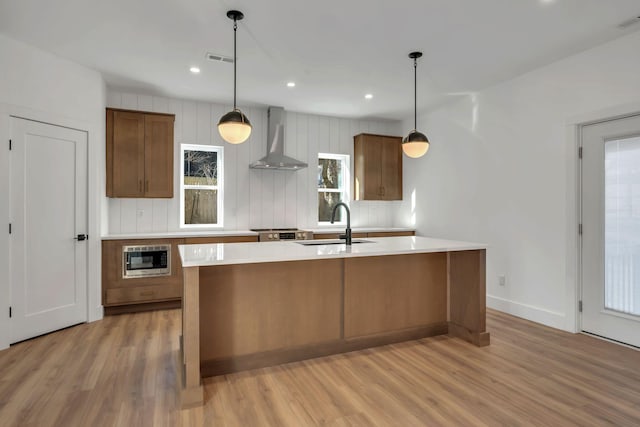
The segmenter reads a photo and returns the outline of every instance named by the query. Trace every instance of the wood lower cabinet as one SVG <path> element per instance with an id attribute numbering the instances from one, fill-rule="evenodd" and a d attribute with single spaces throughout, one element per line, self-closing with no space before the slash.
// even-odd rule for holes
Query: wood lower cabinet
<path id="1" fill-rule="evenodd" d="M 112 304 L 125 304 L 142 303 L 152 301 L 159 301 L 180 299 L 181 293 L 181 288 L 180 283 L 171 283 L 162 285 L 149 285 L 106 289 L 104 298 Z"/>
<path id="2" fill-rule="evenodd" d="M 388 232 L 379 232 L 357 233 L 352 233 L 352 238 L 382 237 L 407 236 L 414 236 L 416 231 L 390 231 Z M 314 239 L 338 239 L 342 233 L 314 233 Z"/>
<path id="3" fill-rule="evenodd" d="M 341 235 L 345 233 L 314 233 L 314 239 L 339 239 L 340 234 Z M 367 233 L 352 233 L 352 238 L 365 238 L 367 237 Z"/>
<path id="4" fill-rule="evenodd" d="M 402 200 L 402 137 L 367 134 L 354 135 L 354 167 L 355 171 L 354 190 L 355 200 Z"/>
<path id="5" fill-rule="evenodd" d="M 195 237 L 185 238 L 184 241 L 185 244 L 206 244 L 229 243 L 256 242 L 258 242 L 258 236 L 226 236 L 222 237 Z"/>
<path id="6" fill-rule="evenodd" d="M 175 115 L 111 109 L 106 109 L 106 193 L 108 197 L 137 198 L 173 198 L 174 121 Z"/>
<path id="7" fill-rule="evenodd" d="M 183 239 L 148 239 L 130 240 L 103 240 L 102 245 L 102 302 L 107 314 L 126 311 L 138 311 L 155 308 L 154 303 L 174 302 L 173 306 L 179 307 L 182 294 L 182 269 L 177 246 L 183 243 Z M 171 245 L 171 274 L 167 276 L 131 278 L 123 278 L 123 247 L 133 245 L 147 246 L 154 245 Z M 127 306 L 137 305 L 133 307 L 114 309 L 113 307 Z M 164 308 L 167 304 L 161 304 Z"/>
<path id="8" fill-rule="evenodd" d="M 367 233 L 367 237 L 387 237 L 408 236 L 415 236 L 415 231 L 392 231 L 388 232 L 371 232 Z"/>
<path id="9" fill-rule="evenodd" d="M 258 236 L 205 236 L 199 237 L 164 239 L 146 239 L 102 240 L 102 301 L 106 314 L 113 314 L 149 310 L 160 308 L 176 308 L 181 306 L 183 287 L 183 274 L 177 245 L 185 244 L 201 244 L 251 242 L 258 242 Z M 136 245 L 143 246 L 171 245 L 171 274 L 167 276 L 131 278 L 123 278 L 123 247 Z"/>

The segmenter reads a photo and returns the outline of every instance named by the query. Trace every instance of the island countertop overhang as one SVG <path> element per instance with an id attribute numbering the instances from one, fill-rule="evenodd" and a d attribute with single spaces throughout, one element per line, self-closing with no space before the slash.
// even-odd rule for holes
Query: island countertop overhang
<path id="1" fill-rule="evenodd" d="M 367 238 L 368 243 L 357 243 L 349 247 L 342 244 L 304 246 L 293 241 L 207 244 L 178 245 L 181 260 L 183 267 L 193 267 L 273 262 L 282 262 L 321 259 L 382 256 L 440 252 L 450 252 L 487 249 L 487 244 L 414 236 L 400 236 L 396 237 Z"/>

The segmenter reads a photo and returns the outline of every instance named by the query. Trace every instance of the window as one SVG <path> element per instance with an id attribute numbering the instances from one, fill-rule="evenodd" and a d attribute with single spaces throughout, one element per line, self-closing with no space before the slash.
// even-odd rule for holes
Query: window
<path id="1" fill-rule="evenodd" d="M 181 227 L 221 227 L 223 223 L 223 147 L 183 144 L 181 148 L 181 184 L 180 205 Z"/>
<path id="2" fill-rule="evenodd" d="M 317 182 L 318 190 L 318 219 L 319 223 L 330 223 L 332 211 L 335 205 L 340 202 L 348 203 L 349 199 L 348 188 L 349 190 L 349 156 L 332 154 L 320 153 L 318 161 L 318 178 Z M 346 223 L 346 216 L 343 209 L 339 209 L 336 213 L 336 222 L 341 224 Z"/>

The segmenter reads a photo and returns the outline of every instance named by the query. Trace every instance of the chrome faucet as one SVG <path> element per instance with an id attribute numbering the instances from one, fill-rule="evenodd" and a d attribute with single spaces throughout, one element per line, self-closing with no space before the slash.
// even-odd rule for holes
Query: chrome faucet
<path id="1" fill-rule="evenodd" d="M 338 202 L 334 207 L 332 211 L 331 222 L 333 225 L 334 221 L 336 212 L 338 207 L 343 206 L 347 213 L 347 226 L 344 235 L 339 236 L 340 239 L 346 239 L 346 246 L 351 246 L 352 242 L 352 234 L 350 224 L 350 211 L 348 206 L 342 202 Z"/>

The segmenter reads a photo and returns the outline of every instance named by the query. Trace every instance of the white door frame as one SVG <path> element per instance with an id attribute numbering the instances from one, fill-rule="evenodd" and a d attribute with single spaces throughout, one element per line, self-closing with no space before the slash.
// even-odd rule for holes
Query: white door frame
<path id="1" fill-rule="evenodd" d="M 9 157 L 8 142 L 10 138 L 10 116 L 47 123 L 87 132 L 88 138 L 88 162 L 87 233 L 90 237 L 87 243 L 87 299 L 88 321 L 92 322 L 103 318 L 103 308 L 101 304 L 101 241 L 102 229 L 101 222 L 102 212 L 106 210 L 104 175 L 105 120 L 104 111 L 92 122 L 67 117 L 62 115 L 4 103 L 0 103 L 0 200 L 9 200 Z M 0 350 L 8 348 L 10 341 L 10 320 L 8 316 L 8 303 L 11 299 L 9 278 L 10 252 L 8 226 L 10 215 L 8 203 L 0 205 Z"/>
<path id="2" fill-rule="evenodd" d="M 564 330 L 575 333 L 581 331 L 580 316 L 578 309 L 578 302 L 581 297 L 581 266 L 580 237 L 578 233 L 578 227 L 581 222 L 580 211 L 581 202 L 580 198 L 581 192 L 580 184 L 581 180 L 579 167 L 578 150 L 580 143 L 580 126 L 632 115 L 640 113 L 640 101 L 623 104 L 620 104 L 596 110 L 593 110 L 567 116 L 559 120 L 559 125 L 564 125 L 564 143 L 561 148 L 565 150 L 565 167 L 566 201 L 564 206 L 566 211 L 565 222 L 565 246 L 566 262 L 564 307 L 565 321 Z"/>
<path id="3" fill-rule="evenodd" d="M 640 104 L 634 104 L 615 108 L 610 110 L 606 110 L 609 114 L 604 113 L 592 113 L 588 116 L 584 116 L 581 121 L 575 124 L 576 157 L 579 151 L 583 146 L 583 128 L 586 126 L 624 119 L 640 115 Z M 576 307 L 578 307 L 583 297 L 583 293 L 582 260 L 583 256 L 582 245 L 582 237 L 577 228 L 576 232 L 577 250 L 576 276 L 577 278 Z M 577 225 L 581 227 L 582 221 L 582 161 L 578 158 L 576 193 L 577 191 Z M 581 332 L 583 327 L 581 313 L 578 308 L 575 314 L 577 327 L 575 332 Z M 615 341 L 609 340 L 605 337 L 598 338 L 624 345 L 626 344 Z"/>

